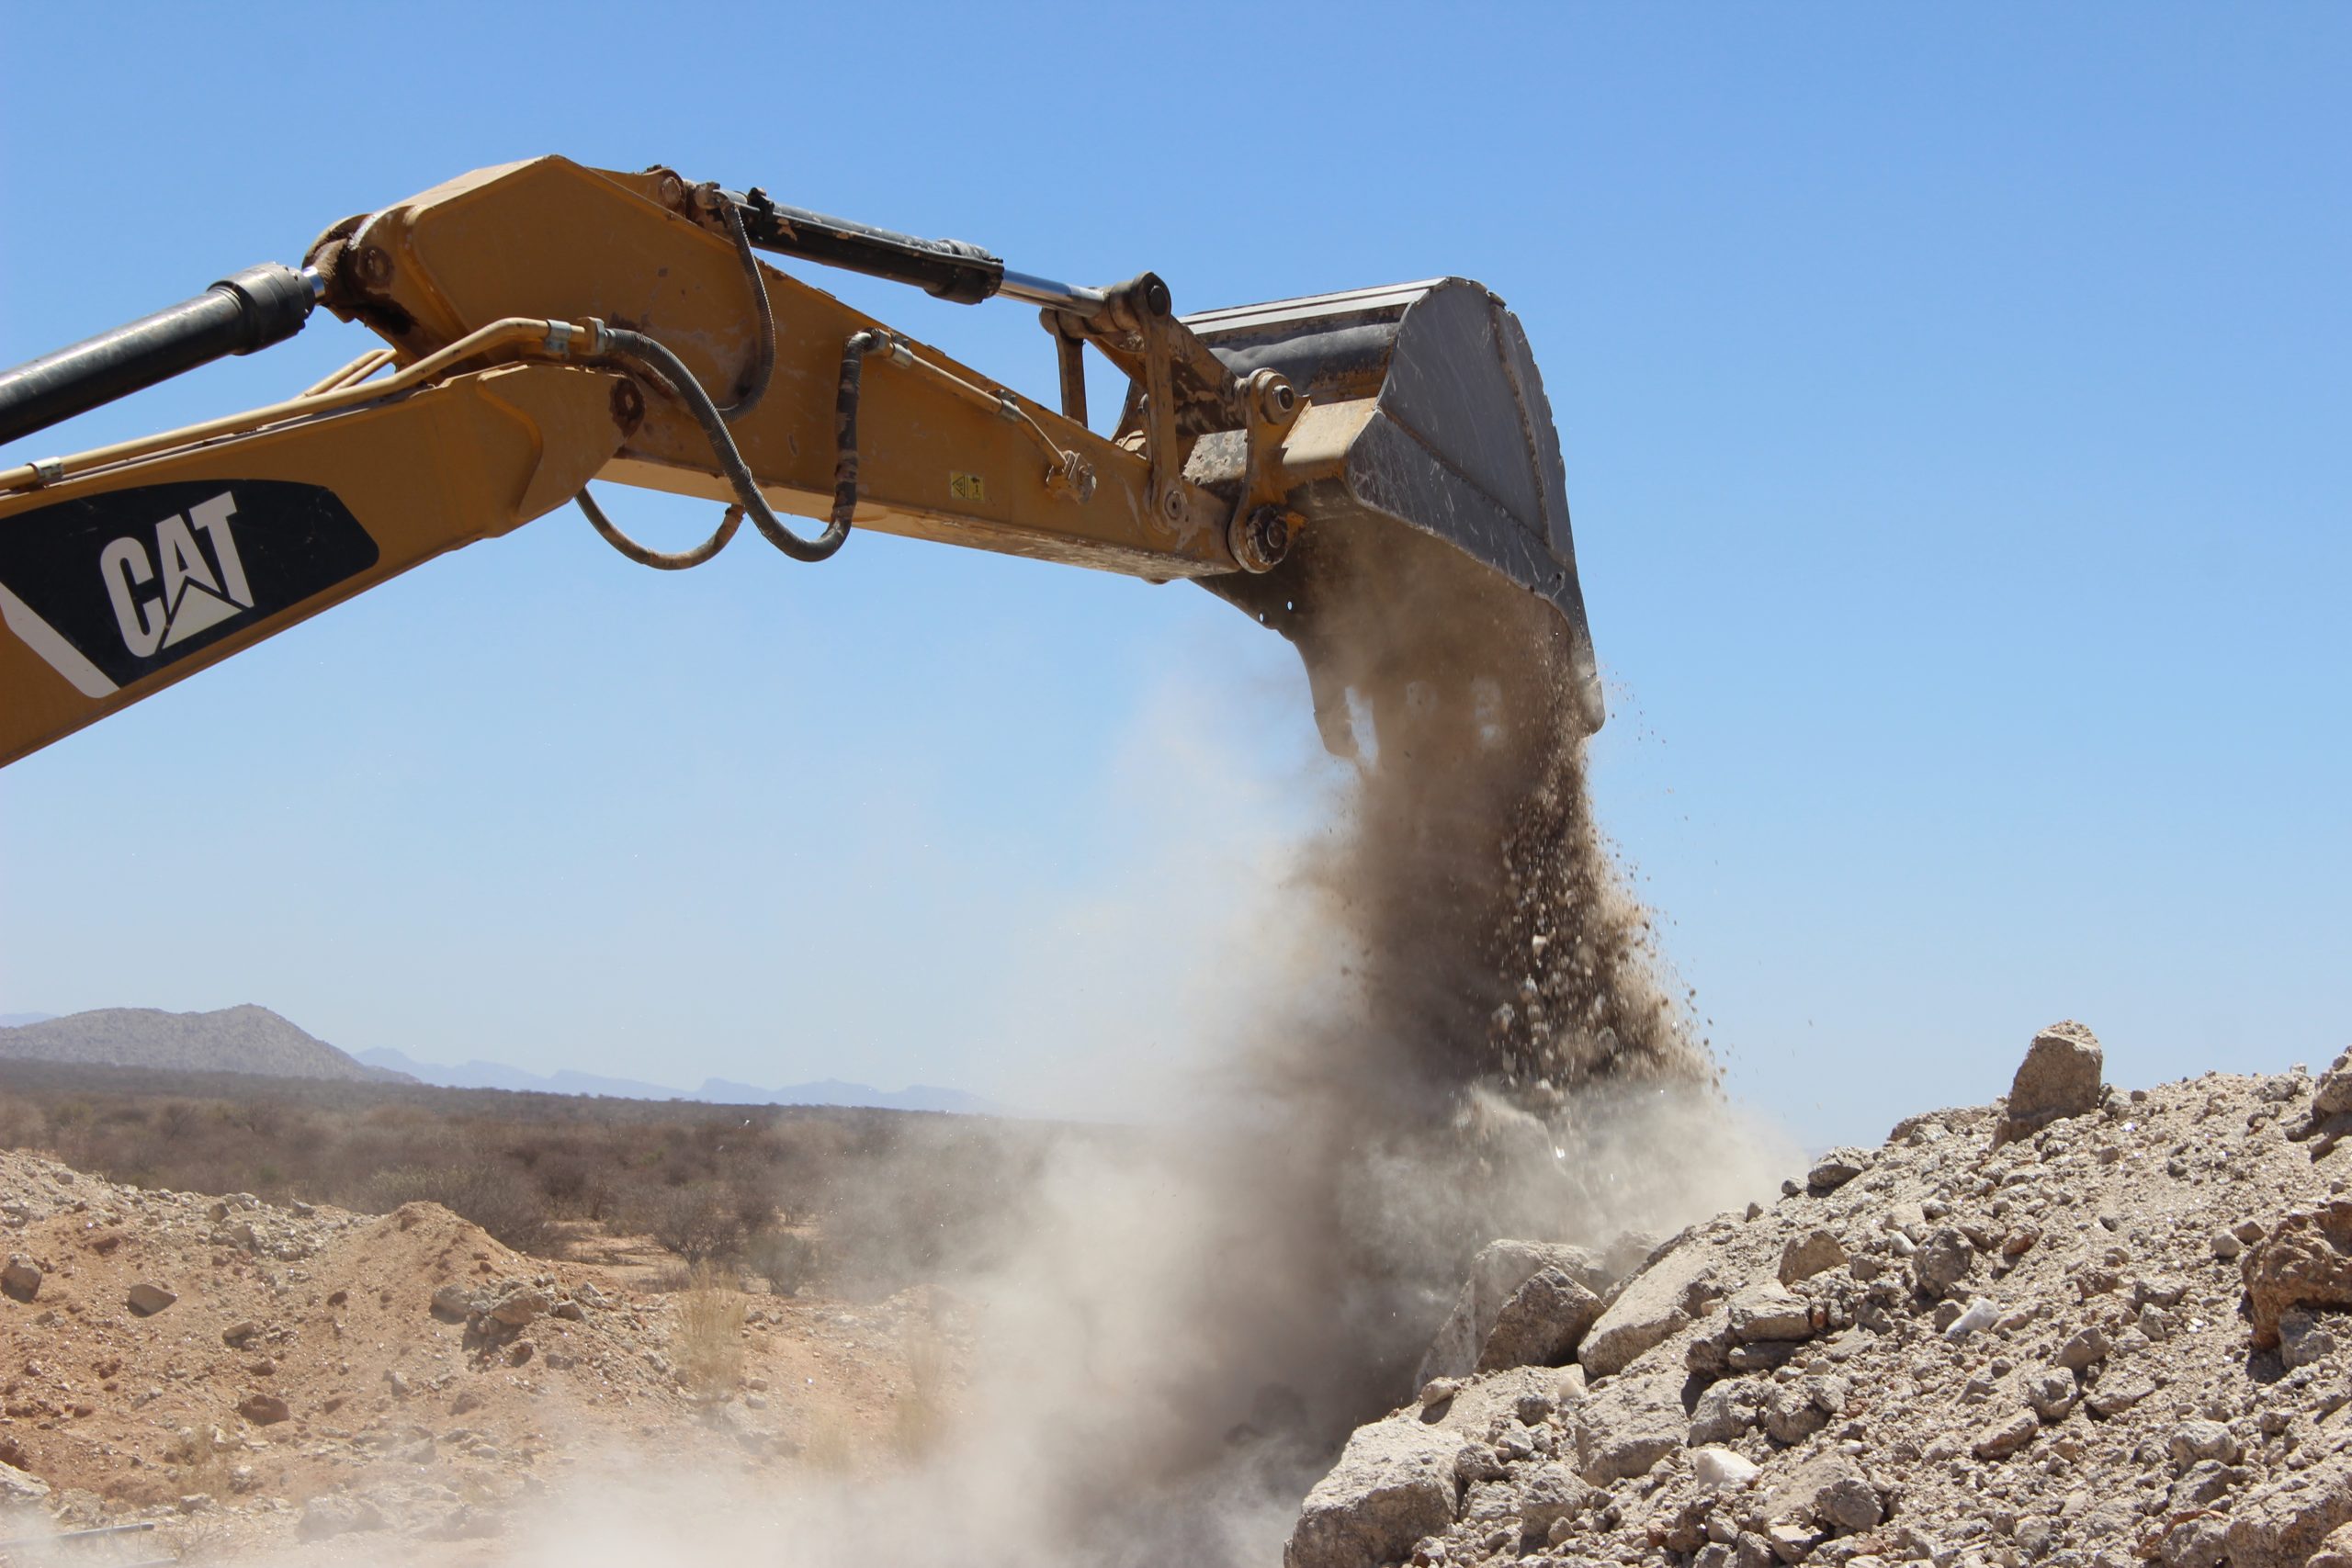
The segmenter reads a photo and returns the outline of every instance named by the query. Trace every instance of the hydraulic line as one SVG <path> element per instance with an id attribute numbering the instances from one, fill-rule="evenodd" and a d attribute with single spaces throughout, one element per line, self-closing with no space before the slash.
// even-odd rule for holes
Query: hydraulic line
<path id="1" fill-rule="evenodd" d="M 713 407 L 721 419 L 730 423 L 752 411 L 767 391 L 775 364 L 775 327 L 772 304 L 739 209 L 732 201 L 721 201 L 754 302 L 759 321 L 753 363 L 732 404 Z M 717 531 L 701 544 L 683 551 L 663 552 L 643 545 L 615 525 L 584 487 L 574 500 L 597 533 L 617 551 L 637 564 L 662 570 L 680 570 L 701 565 L 715 557 L 732 540 L 746 512 L 741 505 L 729 507 Z M 689 376 L 687 383 L 701 390 Z"/>
<path id="2" fill-rule="evenodd" d="M 813 541 L 793 534 L 766 502 L 714 401 L 673 351 L 654 338 L 631 331 L 605 326 L 602 330 L 603 355 L 591 363 L 614 363 L 649 376 L 679 397 L 702 428 L 716 457 L 746 515 L 767 541 L 785 555 L 800 561 L 820 561 L 832 556 L 845 540 L 851 525 L 838 504 L 827 528 Z"/>
<path id="3" fill-rule="evenodd" d="M 837 391 L 836 412 L 837 452 L 834 477 L 834 500 L 830 520 L 831 526 L 847 532 L 856 503 L 859 464 L 857 418 L 862 389 L 862 366 L 866 354 L 891 351 L 896 344 L 890 333 L 870 328 L 853 334 L 844 343 Z"/>
<path id="4" fill-rule="evenodd" d="M 752 411 L 763 397 L 771 379 L 775 360 L 776 330 L 772 304 L 739 207 L 731 201 L 721 202 L 759 319 L 754 360 L 747 383 L 741 386 L 735 401 L 718 410 L 730 423 Z"/>
<path id="5" fill-rule="evenodd" d="M 683 551 L 664 552 L 643 546 L 612 524 L 584 488 L 574 500 L 600 536 L 617 551 L 639 565 L 661 570 L 681 570 L 701 565 L 719 553 L 734 536 L 745 513 L 740 505 L 729 505 L 718 528 L 704 543 Z"/>

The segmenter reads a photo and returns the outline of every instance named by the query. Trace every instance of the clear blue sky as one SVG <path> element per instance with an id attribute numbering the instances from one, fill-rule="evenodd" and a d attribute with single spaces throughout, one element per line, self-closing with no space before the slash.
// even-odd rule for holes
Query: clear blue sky
<path id="1" fill-rule="evenodd" d="M 1901 1112 L 1996 1094 L 2034 1027 L 2072 1013 L 2099 1030 L 2118 1081 L 2325 1059 L 2352 1037 L 2352 765 L 2344 602 L 2352 548 L 2352 11 L 2337 6 L 813 7 L 358 6 L 284 14 L 6 4 L 12 81 L 0 101 L 0 360 L 9 364 L 302 247 L 321 227 L 477 166 L 543 152 L 768 187 L 797 204 L 987 244 L 1025 270 L 1090 281 L 1158 269 L 1188 309 L 1450 273 L 1483 279 L 1525 320 L 1562 429 L 1586 591 L 1616 714 L 1598 746 L 1598 794 L 1730 1059 L 1732 1086 L 1814 1141 L 1877 1138 Z M 820 569 L 747 547 L 681 578 L 630 568 L 563 513 L 432 566 L 0 773 L 0 1010 L 266 1003 L 340 1044 L 660 1077 L 948 1082 L 1038 1107 L 1131 1105 L 1152 1064 L 1217 1010 L 1221 919 L 1326 785 L 1289 652 L 1203 593 L 867 536 Z M 209 370 L 36 440 L 66 450 L 298 389 L 368 341 L 323 319 L 288 348 Z M 955 308 L 830 274 L 853 299 L 1042 395 L 1051 363 L 1028 310 Z M 682 541 L 701 512 L 616 490 L 614 508 Z"/>

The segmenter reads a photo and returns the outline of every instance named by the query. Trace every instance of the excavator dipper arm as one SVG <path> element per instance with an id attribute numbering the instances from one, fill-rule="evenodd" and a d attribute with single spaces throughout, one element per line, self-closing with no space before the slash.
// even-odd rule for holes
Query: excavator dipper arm
<path id="1" fill-rule="evenodd" d="M 1415 286 L 1336 317 L 1315 299 L 1215 323 L 1239 346 L 1227 351 L 1172 314 L 1168 288 L 1152 274 L 1099 291 L 1022 276 L 978 247 L 889 233 L 652 171 L 616 174 L 550 157 L 478 172 L 328 230 L 302 269 L 251 268 L 197 299 L 0 376 L 0 442 L 223 353 L 247 353 L 298 330 L 312 301 L 372 329 L 387 345 L 288 402 L 75 456 L 0 467 L 0 762 L 13 760 L 435 555 L 504 532 L 576 499 L 605 536 L 645 564 L 676 568 L 710 558 L 745 520 L 800 560 L 830 556 L 854 526 L 1146 577 L 1203 579 L 1317 658 L 1314 593 L 1299 560 L 1373 559 L 1352 545 L 1404 525 L 1547 603 L 1589 671 L 1550 421 L 1514 321 L 1475 285 Z M 754 259 L 754 248 L 881 274 L 961 301 L 1007 295 L 1037 303 L 1063 358 L 1066 412 L 1047 408 Z M 1398 370 L 1426 381 L 1431 356 L 1405 365 L 1416 300 L 1464 290 L 1475 337 L 1447 378 L 1510 382 L 1500 479 L 1470 470 L 1394 398 Z M 638 547 L 586 496 L 593 479 L 707 498 L 729 508 L 710 542 L 673 556 Z M 1074 357 L 1090 343 L 1129 376 L 1134 389 L 1113 436 L 1087 428 Z M 1332 679 L 1317 672 L 1326 740 L 1343 745 Z M 794 529 L 780 513 L 825 520 L 816 534 Z"/>

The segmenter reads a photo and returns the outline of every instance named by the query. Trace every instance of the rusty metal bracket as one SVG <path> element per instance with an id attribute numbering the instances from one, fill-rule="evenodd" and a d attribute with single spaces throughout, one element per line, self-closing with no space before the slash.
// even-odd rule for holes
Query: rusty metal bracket
<path id="1" fill-rule="evenodd" d="M 1256 575 L 1270 570 L 1283 561 L 1304 519 L 1286 505 L 1287 479 L 1281 458 L 1284 439 L 1308 402 L 1282 373 L 1270 367 L 1254 370 L 1242 384 L 1248 418 L 1244 429 L 1245 464 L 1242 482 L 1228 525 L 1229 548 L 1243 570 Z"/>
<path id="2" fill-rule="evenodd" d="M 1193 442 L 1205 434 L 1245 428 L 1250 422 L 1247 397 L 1239 382 L 1193 333 L 1173 315 L 1169 288 L 1156 275 L 1148 272 L 1105 291 L 1104 308 L 1093 318 L 1075 321 L 1067 328 L 1091 343 L 1130 379 L 1129 390 L 1115 439 L 1133 449 L 1139 446 L 1150 463 L 1149 504 L 1170 524 L 1183 516 L 1187 504 L 1183 470 Z"/>
<path id="3" fill-rule="evenodd" d="M 1080 329 L 1081 319 L 1066 311 L 1047 306 L 1039 310 L 1040 323 L 1055 343 L 1057 362 L 1061 411 L 1065 417 L 1082 426 L 1088 423 L 1087 397 L 1083 355 L 1087 336 Z"/>

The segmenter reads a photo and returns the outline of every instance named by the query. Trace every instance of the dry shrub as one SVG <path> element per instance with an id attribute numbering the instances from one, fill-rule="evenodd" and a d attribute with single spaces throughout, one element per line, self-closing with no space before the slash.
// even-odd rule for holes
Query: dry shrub
<path id="1" fill-rule="evenodd" d="M 726 1200 L 727 1195 L 707 1187 L 695 1186 L 662 1190 L 649 1196 L 639 1210 L 641 1229 L 662 1247 L 692 1263 L 740 1257 L 746 1239 L 742 1225 Z"/>
<path id="2" fill-rule="evenodd" d="M 379 1213 L 413 1198 L 442 1202 L 515 1249 L 557 1258 L 585 1223 L 612 1235 L 651 1235 L 688 1260 L 741 1261 L 784 1294 L 813 1281 L 820 1263 L 807 1235 L 823 1231 L 825 1287 L 870 1297 L 999 1263 L 1008 1217 L 1021 1212 L 1054 1145 L 1091 1134 L 1065 1127 L 857 1108 L 728 1106 L 46 1063 L 0 1061 L 0 1147 L 39 1150 L 108 1180 L 203 1193 L 254 1192 L 276 1203 L 300 1199 Z"/>
<path id="3" fill-rule="evenodd" d="M 767 1280 L 771 1294 L 792 1295 L 804 1286 L 816 1284 L 821 1273 L 820 1247 L 813 1237 L 777 1228 L 756 1237 L 746 1249 L 744 1266 Z"/>
<path id="4" fill-rule="evenodd" d="M 693 1268 L 689 1284 L 680 1299 L 676 1348 L 681 1372 L 690 1393 L 713 1400 L 733 1390 L 743 1362 L 742 1337 L 746 1303 L 735 1277 L 707 1261 Z"/>

